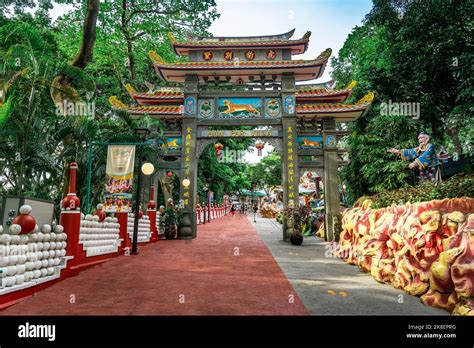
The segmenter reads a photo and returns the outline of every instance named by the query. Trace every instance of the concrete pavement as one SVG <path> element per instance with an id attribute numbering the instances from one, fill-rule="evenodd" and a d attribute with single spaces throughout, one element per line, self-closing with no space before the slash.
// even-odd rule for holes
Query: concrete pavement
<path id="1" fill-rule="evenodd" d="M 350 265 L 339 259 L 325 257 L 325 247 L 326 243 L 323 239 L 316 237 L 305 238 L 302 246 L 295 246 L 282 241 L 281 225 L 273 219 L 258 218 L 257 223 L 253 223 L 253 216 L 248 217 L 250 222 L 269 249 L 305 306 L 314 315 L 450 315 L 446 311 L 426 306 L 421 303 L 418 297 L 410 295 L 389 285 L 379 283 L 368 274 L 362 271 L 358 267 Z"/>

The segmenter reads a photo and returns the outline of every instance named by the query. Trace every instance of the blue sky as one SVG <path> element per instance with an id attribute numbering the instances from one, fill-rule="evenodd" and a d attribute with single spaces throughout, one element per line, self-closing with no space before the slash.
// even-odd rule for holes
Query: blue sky
<path id="1" fill-rule="evenodd" d="M 295 56 L 296 59 L 313 59 L 327 48 L 332 48 L 334 56 L 339 51 L 348 35 L 355 26 L 360 25 L 365 16 L 372 8 L 372 0 L 217 0 L 217 8 L 221 16 L 211 25 L 210 32 L 215 36 L 248 36 L 283 33 L 295 28 L 296 30 L 293 39 L 301 38 L 307 30 L 312 32 L 308 49 L 306 54 Z M 318 82 L 329 80 L 330 66 Z"/>

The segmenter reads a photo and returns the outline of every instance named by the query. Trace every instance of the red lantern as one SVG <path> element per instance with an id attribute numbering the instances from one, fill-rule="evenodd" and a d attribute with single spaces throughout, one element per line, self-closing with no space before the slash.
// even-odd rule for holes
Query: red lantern
<path id="1" fill-rule="evenodd" d="M 219 158 L 221 154 L 221 150 L 225 147 L 220 143 L 216 143 L 214 146 L 216 153 L 216 154 Z"/>
<path id="2" fill-rule="evenodd" d="M 258 156 L 262 156 L 262 151 L 265 145 L 263 142 L 258 141 L 255 146 L 256 146 L 256 147 L 258 150 Z"/>
<path id="3" fill-rule="evenodd" d="M 166 175 L 167 175 L 168 178 L 171 178 L 172 177 L 174 173 L 172 171 L 168 171 Z"/>

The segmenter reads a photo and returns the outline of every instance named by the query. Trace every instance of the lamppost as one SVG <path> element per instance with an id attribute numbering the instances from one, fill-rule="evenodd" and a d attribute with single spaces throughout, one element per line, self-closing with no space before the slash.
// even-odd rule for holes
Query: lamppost
<path id="1" fill-rule="evenodd" d="M 131 254 L 137 255 L 138 253 L 137 247 L 138 235 L 139 210 L 140 206 L 140 197 L 142 176 L 142 172 L 147 173 L 149 172 L 150 166 L 153 167 L 152 163 L 146 163 L 144 168 L 142 168 L 143 156 L 143 148 L 147 137 L 150 132 L 149 128 L 136 128 L 135 133 L 140 140 L 143 144 L 140 147 L 139 153 L 138 178 L 136 193 L 135 201 L 134 218 L 134 226 L 132 244 L 132 249 Z M 151 172 L 153 172 L 154 168 L 153 169 Z"/>
<path id="2" fill-rule="evenodd" d="M 205 198 L 206 196 L 204 203 L 205 201 L 204 206 L 204 210 L 203 208 L 204 214 L 204 225 L 206 222 L 206 206 L 208 203 L 209 198 L 208 195 L 208 191 L 209 189 L 207 185 L 205 185 L 204 184 L 203 189 L 205 193 Z"/>
<path id="3" fill-rule="evenodd" d="M 252 190 L 252 208 L 254 212 L 254 221 L 256 224 L 256 216 L 258 208 L 256 207 L 255 196 L 257 183 L 253 183 Z"/>

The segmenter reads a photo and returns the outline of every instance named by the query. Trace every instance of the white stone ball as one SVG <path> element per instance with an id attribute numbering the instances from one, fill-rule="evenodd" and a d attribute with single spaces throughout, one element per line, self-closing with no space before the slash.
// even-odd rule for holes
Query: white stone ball
<path id="1" fill-rule="evenodd" d="M 44 224 L 41 228 L 41 232 L 46 233 L 44 234 L 49 234 L 51 231 L 51 225 L 47 224 Z"/>
<path id="2" fill-rule="evenodd" d="M 47 275 L 53 275 L 54 273 L 54 268 L 52 267 L 48 267 L 47 270 Z"/>
<path id="3" fill-rule="evenodd" d="M 45 233 L 39 232 L 37 234 L 37 241 L 40 242 L 44 240 L 44 234 Z"/>
<path id="4" fill-rule="evenodd" d="M 49 258 L 51 258 L 55 257 L 55 250 L 49 250 Z"/>
<path id="5" fill-rule="evenodd" d="M 33 278 L 33 271 L 28 271 L 24 273 L 25 281 L 26 282 L 28 282 L 32 280 Z"/>
<path id="6" fill-rule="evenodd" d="M 35 267 L 33 267 L 37 270 L 39 270 L 42 266 L 42 261 L 38 261 L 40 260 L 34 262 L 34 264 Z"/>
<path id="7" fill-rule="evenodd" d="M 43 257 L 43 253 L 40 251 L 39 251 L 35 253 L 36 255 L 36 260 L 41 260 Z"/>
<path id="8" fill-rule="evenodd" d="M 10 255 L 9 258 L 9 264 L 10 266 L 15 265 L 18 263 L 18 256 L 16 255 Z"/>
<path id="9" fill-rule="evenodd" d="M 1 256 L 0 259 L 0 267 L 4 267 L 8 265 L 9 263 L 9 257 L 7 256 Z"/>
<path id="10" fill-rule="evenodd" d="M 9 245 L 8 247 L 8 251 L 9 255 L 18 255 L 19 250 L 19 246 L 17 245 Z"/>
<path id="11" fill-rule="evenodd" d="M 23 274 L 19 275 L 17 275 L 15 276 L 16 280 L 16 284 L 15 282 L 16 285 L 20 285 L 24 283 L 25 279 L 25 278 Z"/>
<path id="12" fill-rule="evenodd" d="M 22 205 L 19 209 L 19 213 L 22 214 L 30 214 L 32 211 L 32 207 L 28 205 Z"/>
<path id="13" fill-rule="evenodd" d="M 0 242 L 1 244 L 5 244 L 5 245 L 10 243 L 11 241 L 11 236 L 7 234 L 1 234 L 0 237 Z"/>
<path id="14" fill-rule="evenodd" d="M 81 220 L 84 220 L 85 218 L 85 217 L 84 213 L 81 213 Z"/>
<path id="15" fill-rule="evenodd" d="M 53 250 L 56 249 L 56 242 L 50 242 L 50 244 L 49 242 L 50 246 L 49 250 Z"/>
<path id="16" fill-rule="evenodd" d="M 95 222 L 99 222 L 100 219 L 99 216 L 95 215 L 93 217 L 93 221 Z"/>
<path id="17" fill-rule="evenodd" d="M 38 269 L 37 269 L 33 271 L 33 278 L 36 279 L 40 278 L 41 276 L 41 271 Z"/>
<path id="18" fill-rule="evenodd" d="M 65 249 L 67 245 L 67 242 L 63 241 L 61 244 L 62 249 Z"/>
<path id="19" fill-rule="evenodd" d="M 51 232 L 50 235 L 50 239 L 51 241 L 55 241 L 57 237 L 57 234 L 53 232 Z"/>
<path id="20" fill-rule="evenodd" d="M 61 235 L 62 237 L 62 241 L 66 241 L 67 239 L 67 234 L 66 233 L 62 233 Z"/>
<path id="21" fill-rule="evenodd" d="M 42 259 L 46 259 L 49 258 L 49 251 L 44 250 L 42 253 Z"/>
<path id="22" fill-rule="evenodd" d="M 5 283 L 7 287 L 9 287 L 15 285 L 16 281 L 16 277 L 14 276 L 10 276 L 5 278 Z"/>
<path id="23" fill-rule="evenodd" d="M 60 263 L 60 259 L 58 258 L 54 258 L 53 261 L 54 266 L 58 266 Z"/>
<path id="24" fill-rule="evenodd" d="M 40 271 L 41 273 L 41 277 L 45 277 L 47 274 L 47 269 L 46 268 L 42 268 Z"/>
<path id="25" fill-rule="evenodd" d="M 8 231 L 10 235 L 19 235 L 21 231 L 21 226 L 17 224 L 13 224 L 9 227 Z"/>
<path id="26" fill-rule="evenodd" d="M 18 235 L 11 235 L 11 242 L 9 243 L 17 245 L 20 243 L 20 236 Z"/>
<path id="27" fill-rule="evenodd" d="M 43 249 L 44 251 L 48 251 L 50 248 L 51 243 L 49 242 L 44 242 L 43 245 Z"/>
<path id="28" fill-rule="evenodd" d="M 56 225 L 55 228 L 55 232 L 59 234 L 64 232 L 64 228 L 63 225 Z"/>
<path id="29" fill-rule="evenodd" d="M 0 225 L 0 234 L 4 233 L 3 232 L 3 227 L 4 226 Z"/>
<path id="30" fill-rule="evenodd" d="M 11 265 L 6 267 L 6 275 L 8 276 L 12 276 L 16 274 L 16 270 L 17 270 L 16 266 Z"/>
<path id="31" fill-rule="evenodd" d="M 38 234 L 36 233 L 31 233 L 28 237 L 30 242 L 37 242 L 38 240 Z"/>
<path id="32" fill-rule="evenodd" d="M 40 229 L 38 225 L 36 224 L 34 229 L 33 232 L 33 233 L 37 233 L 40 232 Z"/>
<path id="33" fill-rule="evenodd" d="M 16 265 L 16 274 L 23 274 L 26 270 L 26 266 L 23 264 L 19 265 Z"/>
<path id="34" fill-rule="evenodd" d="M 31 261 L 27 261 L 29 262 L 26 262 L 25 266 L 27 271 L 31 271 L 34 270 L 35 266 L 35 263 Z"/>
<path id="35" fill-rule="evenodd" d="M 42 251 L 44 247 L 44 243 L 43 242 L 40 242 L 36 243 L 36 247 L 37 249 L 35 250 Z"/>
<path id="36" fill-rule="evenodd" d="M 85 217 L 85 220 L 90 221 L 94 220 L 93 219 L 93 216 L 91 214 L 87 214 Z"/>
<path id="37" fill-rule="evenodd" d="M 55 250 L 55 257 L 57 258 L 61 256 L 61 250 Z"/>
<path id="38" fill-rule="evenodd" d="M 50 233 L 45 233 L 44 236 L 43 241 L 46 242 L 47 242 L 51 240 L 51 236 Z"/>
<path id="39" fill-rule="evenodd" d="M 42 264 L 42 268 L 48 267 L 48 260 L 47 259 L 43 259 L 41 262 Z"/>
<path id="40" fill-rule="evenodd" d="M 54 266 L 54 260 L 50 258 L 49 260 L 48 258 L 48 267 L 50 267 Z"/>
<path id="41" fill-rule="evenodd" d="M 29 240 L 29 236 L 27 235 L 21 235 L 19 236 L 20 238 L 20 244 L 27 244 Z"/>
<path id="42" fill-rule="evenodd" d="M 67 250 L 63 249 L 61 250 L 60 251 L 60 256 L 62 257 L 66 256 L 66 251 Z"/>
<path id="43" fill-rule="evenodd" d="M 23 264 L 26 263 L 27 259 L 26 254 L 22 254 L 18 256 L 18 262 L 19 264 Z"/>
<path id="44" fill-rule="evenodd" d="M 22 244 L 18 246 L 18 252 L 21 254 L 27 255 L 26 254 L 28 251 L 28 245 L 26 244 Z"/>

